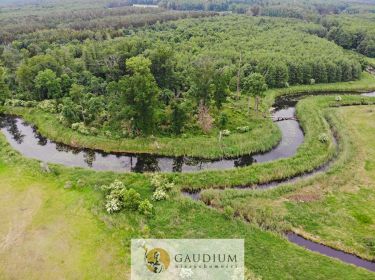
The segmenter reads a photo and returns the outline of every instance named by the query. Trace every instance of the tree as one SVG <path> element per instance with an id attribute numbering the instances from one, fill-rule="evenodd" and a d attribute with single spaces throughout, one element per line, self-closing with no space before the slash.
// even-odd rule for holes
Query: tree
<path id="1" fill-rule="evenodd" d="M 35 82 L 36 93 L 38 94 L 38 98 L 36 99 L 42 100 L 46 99 L 59 98 L 61 97 L 61 79 L 56 77 L 56 73 L 49 69 L 47 69 L 43 71 L 40 71 L 36 77 L 34 82 Z"/>
<path id="2" fill-rule="evenodd" d="M 213 82 L 214 72 L 214 66 L 211 57 L 202 57 L 194 62 L 193 67 L 193 71 L 191 76 L 192 82 L 192 86 L 190 90 L 193 96 L 196 100 L 198 106 L 207 106 L 211 98 L 211 93 L 214 86 Z"/>
<path id="3" fill-rule="evenodd" d="M 187 121 L 188 117 L 186 108 L 185 108 L 184 104 L 177 100 L 175 100 L 171 102 L 171 107 L 172 111 L 171 116 L 171 126 L 173 133 L 178 134 L 180 134 L 182 131 L 186 121 Z"/>
<path id="4" fill-rule="evenodd" d="M 250 109 L 250 99 L 252 95 L 255 99 L 255 109 L 258 114 L 259 99 L 263 97 L 265 92 L 267 89 L 267 85 L 264 76 L 258 73 L 253 73 L 245 78 L 244 85 L 244 89 L 247 94 L 249 97 L 249 111 Z"/>
<path id="5" fill-rule="evenodd" d="M 225 102 L 228 95 L 228 86 L 230 79 L 229 72 L 228 74 L 228 69 L 222 68 L 215 70 L 215 71 L 213 79 L 213 86 L 212 90 L 213 94 L 213 98 L 215 102 L 216 108 L 221 109 L 223 103 Z"/>
<path id="6" fill-rule="evenodd" d="M 5 69 L 2 67 L 0 67 L 0 105 L 4 103 L 9 94 L 9 89 L 8 85 L 5 80 Z"/>
<path id="7" fill-rule="evenodd" d="M 121 96 L 122 115 L 132 121 L 133 130 L 136 132 L 141 132 L 145 134 L 148 134 L 152 132 L 155 124 L 155 112 L 157 105 L 157 98 L 159 93 L 159 89 L 153 76 L 150 70 L 151 62 L 149 59 L 142 56 L 138 56 L 130 58 L 126 62 L 126 66 L 130 73 L 131 74 L 123 78 L 119 81 L 119 85 L 122 97 Z"/>
<path id="8" fill-rule="evenodd" d="M 53 56 L 49 55 L 37 55 L 28 60 L 22 64 L 21 64 L 16 73 L 18 83 L 21 88 L 25 91 L 34 92 L 35 90 L 35 79 L 39 72 L 49 69 L 58 74 L 59 74 L 61 70 L 59 65 L 57 61 Z"/>
<path id="9" fill-rule="evenodd" d="M 167 45 L 163 44 L 159 44 L 156 48 L 150 52 L 149 57 L 152 63 L 151 67 L 151 71 L 157 83 L 160 88 L 167 88 L 173 90 L 175 86 L 175 59 L 173 51 L 171 47 Z"/>

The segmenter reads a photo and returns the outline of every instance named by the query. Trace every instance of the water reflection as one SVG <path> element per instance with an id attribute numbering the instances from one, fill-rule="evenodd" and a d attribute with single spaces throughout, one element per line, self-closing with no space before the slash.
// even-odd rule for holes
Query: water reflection
<path id="1" fill-rule="evenodd" d="M 126 171 L 137 172 L 192 172 L 211 169 L 227 169 L 251 165 L 255 162 L 263 161 L 261 157 L 270 153 L 255 156 L 247 155 L 232 159 L 226 159 L 210 160 L 188 157 L 164 157 L 155 155 L 145 154 L 107 153 L 89 149 L 82 149 L 73 147 L 60 143 L 53 142 L 39 134 L 36 128 L 23 121 L 22 119 L 14 116 L 5 115 L 0 117 L 0 128 L 6 137 L 11 146 L 25 156 L 47 162 L 62 164 L 68 166 L 91 168 L 97 170 L 102 170 L 122 172 Z"/>

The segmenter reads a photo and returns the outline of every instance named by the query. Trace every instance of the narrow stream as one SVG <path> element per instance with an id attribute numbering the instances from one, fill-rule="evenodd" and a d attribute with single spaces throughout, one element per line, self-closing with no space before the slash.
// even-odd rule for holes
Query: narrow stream
<path id="1" fill-rule="evenodd" d="M 342 251 L 334 249 L 324 245 L 308 240 L 294 233 L 287 233 L 287 239 L 291 242 L 307 249 L 311 251 L 317 252 L 327 256 L 339 259 L 343 262 L 352 264 L 375 272 L 375 262 L 368 261 L 358 257 L 352 254 L 346 253 Z"/>

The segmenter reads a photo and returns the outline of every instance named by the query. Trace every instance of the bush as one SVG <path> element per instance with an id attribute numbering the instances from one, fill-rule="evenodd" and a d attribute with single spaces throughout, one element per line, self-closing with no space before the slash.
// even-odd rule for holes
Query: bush
<path id="1" fill-rule="evenodd" d="M 224 128 L 227 124 L 229 120 L 228 115 L 226 113 L 222 112 L 220 115 L 219 120 L 219 126 L 220 128 Z"/>
<path id="2" fill-rule="evenodd" d="M 108 186 L 105 185 L 101 186 L 101 189 L 106 192 L 109 193 L 114 190 L 121 190 L 125 189 L 125 188 L 124 184 L 120 181 L 116 179 L 115 181 Z"/>
<path id="3" fill-rule="evenodd" d="M 122 193 L 123 206 L 125 209 L 134 210 L 138 210 L 139 207 L 141 202 L 141 197 L 139 193 L 133 189 L 128 189 L 130 190 L 124 190 Z"/>
<path id="4" fill-rule="evenodd" d="M 230 135 L 230 131 L 228 130 L 222 130 L 221 132 L 223 137 L 224 135 L 225 137 Z"/>
<path id="5" fill-rule="evenodd" d="M 166 192 L 167 192 L 171 191 L 174 187 L 175 186 L 173 182 L 170 182 L 160 174 L 153 174 L 151 178 L 151 184 L 154 190 L 160 189 Z"/>
<path id="6" fill-rule="evenodd" d="M 52 113 L 56 113 L 57 111 L 57 104 L 56 100 L 44 100 L 38 103 L 37 107 L 38 108 L 46 112 Z"/>
<path id="7" fill-rule="evenodd" d="M 155 190 L 159 188 L 163 185 L 164 179 L 160 174 L 153 174 L 150 181 L 153 188 Z"/>
<path id="8" fill-rule="evenodd" d="M 157 188 L 153 194 L 152 199 L 154 201 L 159 201 L 168 199 L 168 195 L 167 194 L 162 188 L 158 188 L 158 190 Z"/>
<path id="9" fill-rule="evenodd" d="M 102 190 L 107 193 L 105 207 L 107 212 L 110 214 L 121 211 L 122 209 L 126 209 L 134 211 L 139 211 L 139 213 L 146 215 L 152 215 L 153 205 L 146 199 L 142 201 L 140 194 L 136 190 L 132 189 L 127 189 L 121 181 L 116 180 L 108 186 L 106 185 L 101 186 Z"/>
<path id="10" fill-rule="evenodd" d="M 152 215 L 153 211 L 153 206 L 151 202 L 147 199 L 146 199 L 142 201 L 141 201 L 139 205 L 138 211 L 142 214 L 148 216 Z"/>
<path id="11" fill-rule="evenodd" d="M 248 126 L 244 126 L 242 127 L 238 127 L 237 126 L 236 131 L 240 133 L 245 133 L 250 131 L 250 127 Z"/>
<path id="12" fill-rule="evenodd" d="M 107 212 L 110 214 L 120 211 L 123 207 L 123 203 L 121 200 L 121 196 L 116 192 L 114 192 L 109 195 L 106 196 L 106 203 L 105 207 Z"/>
<path id="13" fill-rule="evenodd" d="M 83 122 L 78 122 L 80 123 L 73 123 L 71 126 L 72 129 L 79 132 L 80 133 L 85 135 L 89 135 L 90 133 L 89 128 L 87 128 Z"/>

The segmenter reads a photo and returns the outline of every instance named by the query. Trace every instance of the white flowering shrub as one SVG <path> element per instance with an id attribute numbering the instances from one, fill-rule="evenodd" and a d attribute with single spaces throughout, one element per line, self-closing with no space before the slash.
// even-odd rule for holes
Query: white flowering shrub
<path id="1" fill-rule="evenodd" d="M 228 136 L 232 133 L 228 130 L 223 130 L 221 131 L 222 135 L 223 136 Z"/>
<path id="2" fill-rule="evenodd" d="M 151 184 L 154 190 L 153 197 L 152 195 L 152 200 L 155 201 L 165 200 L 169 198 L 168 194 L 167 193 L 173 190 L 175 187 L 174 183 L 169 181 L 161 175 L 159 174 L 153 174 L 151 178 Z"/>
<path id="3" fill-rule="evenodd" d="M 108 185 L 105 185 L 101 186 L 101 189 L 106 192 L 109 193 L 112 191 L 116 190 L 119 191 L 126 189 L 124 184 L 120 181 L 116 179 L 114 182 L 107 186 Z"/>
<path id="4" fill-rule="evenodd" d="M 89 135 L 90 133 L 89 127 L 88 129 L 83 122 L 78 122 L 80 123 L 73 123 L 71 126 L 72 130 L 78 131 L 80 133 L 85 135 Z"/>
<path id="5" fill-rule="evenodd" d="M 150 181 L 151 181 L 151 184 L 154 190 L 160 189 L 166 192 L 170 192 L 175 186 L 173 182 L 170 182 L 160 174 L 153 174 Z"/>
<path id="6" fill-rule="evenodd" d="M 164 182 L 164 178 L 159 174 L 153 174 L 151 177 L 151 185 L 153 186 L 154 190 L 155 190 L 162 187 L 162 186 Z"/>
<path id="7" fill-rule="evenodd" d="M 106 197 L 105 210 L 110 214 L 121 211 L 123 209 L 131 210 L 133 211 L 137 211 L 142 214 L 147 216 L 153 214 L 153 205 L 146 199 L 142 201 L 139 193 L 135 190 L 131 188 L 127 189 L 123 183 L 118 180 L 116 180 L 109 185 L 104 185 L 100 188 L 107 194 Z"/>
<path id="8" fill-rule="evenodd" d="M 168 199 L 168 194 L 167 196 L 166 190 L 165 192 L 162 188 L 158 188 L 158 190 L 157 188 L 153 194 L 152 199 L 153 201 L 157 201 L 166 200 Z"/>
<path id="9" fill-rule="evenodd" d="M 116 194 L 112 193 L 109 196 L 108 194 L 106 198 L 106 202 L 105 206 L 106 210 L 109 214 L 120 211 L 123 207 L 123 203 L 121 200 L 121 196 L 120 196 Z"/>
<path id="10" fill-rule="evenodd" d="M 237 126 L 236 131 L 240 133 L 244 133 L 250 131 L 250 127 L 248 126 L 241 126 L 243 127 L 238 127 Z"/>
<path id="11" fill-rule="evenodd" d="M 57 104 L 56 100 L 44 100 L 38 103 L 37 107 L 38 108 L 46 112 L 52 113 L 56 113 L 57 111 Z"/>

